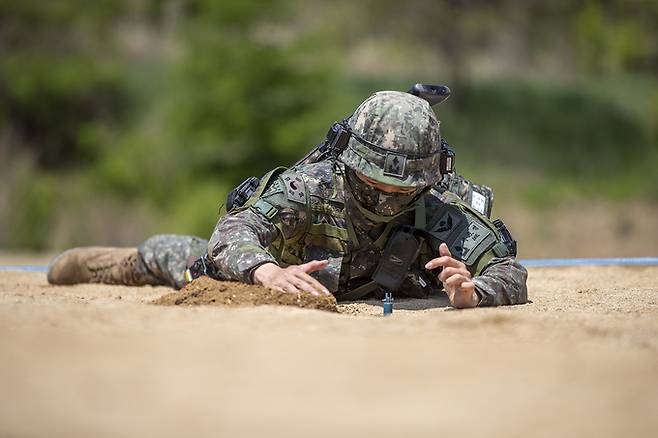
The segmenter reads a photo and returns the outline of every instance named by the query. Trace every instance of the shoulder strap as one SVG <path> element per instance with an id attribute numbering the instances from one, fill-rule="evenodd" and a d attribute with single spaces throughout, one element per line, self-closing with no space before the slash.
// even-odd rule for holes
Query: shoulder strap
<path id="1" fill-rule="evenodd" d="M 415 228 L 422 231 L 426 231 L 426 215 L 425 196 L 421 196 L 416 203 L 415 210 Z"/>
<path id="2" fill-rule="evenodd" d="M 337 295 L 337 300 L 342 301 L 351 301 L 358 300 L 366 296 L 375 290 L 379 287 L 375 282 L 371 280 L 363 285 L 342 294 Z"/>
<path id="3" fill-rule="evenodd" d="M 257 189 L 252 196 L 248 199 L 246 203 L 236 211 L 243 210 L 257 203 L 260 198 L 272 180 L 273 180 L 288 169 L 285 167 L 281 166 L 277 167 L 264 175 L 261 179 L 259 185 Z"/>
<path id="4" fill-rule="evenodd" d="M 225 213 L 234 212 L 239 212 L 245 210 L 250 207 L 257 203 L 264 192 L 268 187 L 272 181 L 282 173 L 288 168 L 280 166 L 282 167 L 277 167 L 264 175 L 260 179 L 257 187 L 253 194 L 249 198 L 245 203 L 238 207 L 236 207 Z M 221 206 L 220 208 L 220 214 L 221 212 Z"/>

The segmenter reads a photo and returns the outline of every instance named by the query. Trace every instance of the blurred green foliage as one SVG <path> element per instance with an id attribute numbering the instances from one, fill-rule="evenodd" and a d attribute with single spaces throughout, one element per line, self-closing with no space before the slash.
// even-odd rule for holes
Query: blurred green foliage
<path id="1" fill-rule="evenodd" d="M 43 249 L 82 243 L 134 244 L 156 231 L 209 235 L 226 192 L 248 175 L 260 175 L 276 165 L 292 164 L 323 138 L 329 124 L 349 114 L 368 94 L 380 89 L 405 89 L 413 82 L 448 83 L 454 95 L 437 109 L 444 134 L 458 152 L 458 168 L 470 178 L 539 207 L 565 199 L 592 196 L 616 199 L 643 198 L 658 201 L 658 30 L 658 4 L 649 1 L 547 2 L 417 0 L 403 4 L 386 0 L 371 2 L 278 0 L 267 2 L 228 0 L 142 0 L 84 1 L 0 0 L 0 247 Z"/>

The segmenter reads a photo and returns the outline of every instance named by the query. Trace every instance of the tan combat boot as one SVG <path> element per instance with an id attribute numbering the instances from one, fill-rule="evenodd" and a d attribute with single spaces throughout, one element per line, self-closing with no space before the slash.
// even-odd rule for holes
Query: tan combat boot
<path id="1" fill-rule="evenodd" d="M 81 247 L 68 250 L 54 258 L 49 265 L 47 277 L 49 283 L 56 285 L 64 285 L 80 283 L 95 283 L 118 284 L 133 286 L 150 285 L 159 285 L 164 283 L 149 272 L 138 253 L 137 248 L 89 247 Z"/>

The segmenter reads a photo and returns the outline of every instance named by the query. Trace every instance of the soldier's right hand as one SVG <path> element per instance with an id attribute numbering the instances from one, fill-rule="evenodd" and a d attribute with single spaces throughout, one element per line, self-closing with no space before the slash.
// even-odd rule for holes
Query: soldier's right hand
<path id="1" fill-rule="evenodd" d="M 260 266 L 254 271 L 253 276 L 254 283 L 270 288 L 284 292 L 297 293 L 301 291 L 306 291 L 315 295 L 324 294 L 331 294 L 327 288 L 314 278 L 308 274 L 326 268 L 328 264 L 327 260 L 315 260 L 299 265 L 292 265 L 284 269 L 273 263 L 267 263 Z"/>

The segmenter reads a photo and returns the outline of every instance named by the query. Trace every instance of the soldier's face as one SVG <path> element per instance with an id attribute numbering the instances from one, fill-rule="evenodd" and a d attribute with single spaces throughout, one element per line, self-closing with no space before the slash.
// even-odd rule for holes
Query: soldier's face
<path id="1" fill-rule="evenodd" d="M 363 182 L 375 188 L 380 191 L 387 193 L 411 194 L 418 190 L 414 187 L 403 187 L 386 184 L 379 182 L 368 177 L 358 172 L 355 172 L 358 178 Z"/>
<path id="2" fill-rule="evenodd" d="M 400 213 L 406 209 L 416 200 L 422 189 L 411 187 L 404 187 L 385 184 L 372 179 L 349 168 L 346 174 L 346 182 L 355 200 L 364 208 L 376 214 L 393 218 L 396 214 Z"/>

